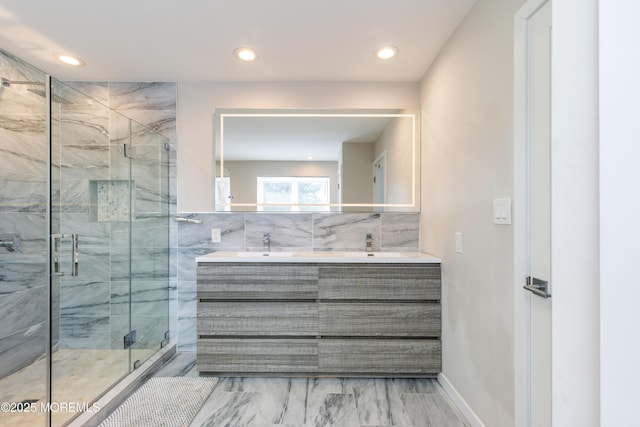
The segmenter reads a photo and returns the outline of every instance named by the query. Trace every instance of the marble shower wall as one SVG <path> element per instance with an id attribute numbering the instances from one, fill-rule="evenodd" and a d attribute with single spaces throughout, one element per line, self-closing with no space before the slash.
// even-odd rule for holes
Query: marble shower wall
<path id="1" fill-rule="evenodd" d="M 128 329 L 128 309 L 124 309 L 122 260 L 128 256 L 122 222 L 92 221 L 90 180 L 119 180 L 118 162 L 122 157 L 120 136 L 123 130 L 129 131 L 129 122 L 103 105 L 110 106 L 165 137 L 169 151 L 149 138 L 156 138 L 134 122 L 131 129 L 144 161 L 134 163 L 133 172 L 136 179 L 136 219 L 132 227 L 133 289 L 133 322 L 139 337 L 151 334 L 155 337 L 165 333 L 167 319 L 159 323 L 157 313 L 166 308 L 171 279 L 174 302 L 176 285 L 175 252 L 167 248 L 166 237 L 170 236 L 173 249 L 177 244 L 177 227 L 168 217 L 175 212 L 176 176 L 176 83 L 126 83 L 74 82 L 71 86 L 104 105 L 83 102 L 61 103 L 59 98 L 53 105 L 52 137 L 59 140 L 59 150 L 53 151 L 51 172 L 60 189 L 52 190 L 52 220 L 64 228 L 70 226 L 83 237 L 81 275 L 74 278 L 66 277 L 52 291 L 52 344 L 69 348 L 102 348 L 121 347 L 122 334 Z M 47 104 L 44 98 L 30 89 L 42 90 L 46 74 L 0 48 L 0 76 L 12 81 L 32 81 L 40 84 L 0 86 L 0 240 L 19 239 L 16 252 L 0 246 L 0 378 L 20 369 L 46 354 L 48 292 L 46 206 L 48 194 Z M 63 99 L 76 101 L 83 96 L 59 85 L 57 94 Z M 158 186 L 159 163 L 169 163 L 170 175 Z M 177 329 L 176 302 L 172 306 L 173 330 Z M 160 208 L 168 200 L 169 212 Z M 169 193 L 158 189 L 169 184 Z"/>
<path id="2" fill-rule="evenodd" d="M 180 223 L 178 227 L 177 303 L 178 327 L 178 351 L 195 351 L 196 335 L 196 270 L 195 257 L 215 251 L 230 251 L 263 250 L 262 238 L 264 233 L 269 233 L 272 251 L 310 251 L 315 250 L 364 251 L 366 246 L 366 234 L 372 234 L 374 251 L 419 251 L 419 214 L 386 213 L 266 213 L 204 213 L 179 215 L 203 221 L 199 224 Z M 211 243 L 211 228 L 220 228 L 222 237 L 220 243 Z"/>
<path id="3" fill-rule="evenodd" d="M 158 199 L 153 194 L 153 185 L 147 186 L 144 180 L 136 179 L 140 192 L 136 202 L 137 220 L 132 226 L 133 273 L 132 284 L 132 324 L 137 330 L 155 337 L 166 332 L 166 321 L 157 322 L 157 313 L 166 310 L 166 299 L 169 299 L 169 330 L 172 336 L 177 336 L 177 272 L 176 268 L 177 224 L 171 220 L 165 223 L 164 218 L 153 214 L 156 209 L 155 199 L 164 201 L 168 196 L 169 218 L 176 213 L 177 189 L 177 134 L 176 130 L 177 100 L 177 84 L 173 82 L 109 82 L 109 106 L 168 139 L 168 149 L 166 153 L 169 164 L 168 188 L 170 192 Z M 149 164 L 142 163 L 137 165 L 133 172 L 134 176 L 147 176 L 151 184 L 155 181 L 152 174 L 147 173 Z M 168 277 L 158 274 L 168 265 Z M 169 247 L 164 246 L 164 238 L 168 232 L 169 238 Z M 115 339 L 121 340 L 122 335 L 114 335 Z M 146 149 L 153 149 L 152 143 Z M 144 134 L 137 137 L 144 138 Z"/>
<path id="4" fill-rule="evenodd" d="M 0 240 L 12 240 L 18 235 L 19 241 L 15 252 L 0 246 L 0 340 L 0 378 L 19 370 L 45 354 L 48 329 L 47 313 L 48 293 L 47 289 L 48 279 L 46 252 L 46 227 L 47 179 L 48 174 L 46 140 L 47 123 L 45 99 L 27 89 L 42 89 L 38 85 L 13 85 L 9 87 L 0 86 Z M 15 81 L 32 81 L 44 83 L 45 75 L 18 58 L 0 50 L 0 76 Z"/>
<path id="5" fill-rule="evenodd" d="M 168 327 L 169 315 L 166 309 L 175 277 L 170 271 L 173 242 L 167 246 L 167 238 L 175 240 L 175 223 L 168 221 L 175 208 L 175 151 L 176 83 L 66 82 L 69 86 L 113 109 L 91 115 L 66 110 L 60 127 L 67 138 L 63 139 L 61 189 L 62 208 L 61 219 L 63 227 L 67 224 L 82 236 L 93 236 L 82 244 L 83 267 L 78 278 L 64 278 L 61 287 L 60 328 L 60 348 L 122 348 L 122 338 L 129 330 L 129 255 L 131 259 L 132 328 L 137 330 L 138 346 L 156 348 Z M 117 208 L 119 193 L 125 194 L 129 172 L 129 160 L 123 157 L 122 147 L 130 131 L 137 154 L 131 164 L 131 174 L 135 187 L 134 220 L 131 224 L 131 238 L 128 222 L 120 220 L 128 214 Z M 95 200 L 90 204 L 91 197 L 100 197 L 99 189 L 104 182 L 109 182 L 111 187 L 106 211 L 96 208 Z M 92 196 L 87 179 L 98 180 Z M 157 171 L 169 163 L 169 176 L 164 176 Z M 164 138 L 160 139 L 145 128 L 161 133 Z M 73 146 L 74 151 L 69 151 L 65 145 Z M 91 212 L 92 205 L 97 212 Z"/>

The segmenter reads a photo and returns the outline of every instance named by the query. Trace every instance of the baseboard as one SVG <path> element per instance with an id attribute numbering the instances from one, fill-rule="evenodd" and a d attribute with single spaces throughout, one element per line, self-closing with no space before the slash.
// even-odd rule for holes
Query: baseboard
<path id="1" fill-rule="evenodd" d="M 487 427 L 472 409 L 449 380 L 442 372 L 438 376 L 438 381 L 446 393 L 461 412 L 467 421 L 474 427 Z"/>

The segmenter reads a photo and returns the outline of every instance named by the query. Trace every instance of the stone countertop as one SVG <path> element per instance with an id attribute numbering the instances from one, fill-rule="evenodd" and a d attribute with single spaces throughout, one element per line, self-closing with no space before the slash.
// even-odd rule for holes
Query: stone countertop
<path id="1" fill-rule="evenodd" d="M 259 262 L 282 263 L 391 263 L 395 264 L 402 263 L 441 263 L 440 258 L 421 252 L 383 252 L 327 251 L 263 252 L 256 251 L 242 252 L 221 251 L 207 254 L 196 258 L 196 263 L 216 263 L 225 262 L 252 263 Z"/>

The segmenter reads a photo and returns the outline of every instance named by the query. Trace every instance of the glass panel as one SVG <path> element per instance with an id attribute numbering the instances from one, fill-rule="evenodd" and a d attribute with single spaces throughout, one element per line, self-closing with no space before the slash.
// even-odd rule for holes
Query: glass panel
<path id="1" fill-rule="evenodd" d="M 131 315 L 132 329 L 136 331 L 137 340 L 132 349 L 132 363 L 138 361 L 143 362 L 160 349 L 169 328 L 168 310 L 169 288 L 169 202 L 169 155 L 167 139 L 135 122 L 131 121 L 131 138 L 130 143 L 133 148 L 131 163 L 132 194 L 131 201 L 133 206 L 131 228 L 132 237 L 131 262 Z"/>
<path id="2" fill-rule="evenodd" d="M 329 211 L 330 208 L 329 203 L 330 197 L 329 193 L 330 183 L 330 177 L 257 177 L 257 191 L 258 209 L 261 211 Z"/>
<path id="3" fill-rule="evenodd" d="M 45 75 L 0 49 L 0 70 L 3 83 L 0 87 L 0 375 L 0 402 L 38 406 L 47 401 L 47 358 L 48 314 L 47 231 L 47 179 L 48 173 L 47 152 L 47 106 L 45 98 Z M 26 410 L 21 412 L 0 411 L 0 426 L 44 426 L 46 421 L 46 413 Z"/>
<path id="4" fill-rule="evenodd" d="M 300 211 L 329 211 L 329 177 L 316 177 L 316 178 L 298 179 L 297 191 L 298 197 L 297 203 L 300 204 Z M 304 206 L 309 204 L 322 205 L 328 205 L 326 206 Z"/>
<path id="5" fill-rule="evenodd" d="M 54 304 L 53 321 L 53 343 L 51 367 L 51 404 L 66 402 L 90 403 L 129 372 L 129 350 L 123 349 L 123 336 L 130 330 L 129 309 L 130 232 L 129 227 L 130 205 L 129 201 L 130 187 L 128 162 L 123 155 L 121 138 L 128 137 L 128 120 L 92 99 L 53 79 L 52 84 L 52 171 L 51 194 L 56 203 L 52 205 L 52 289 L 59 298 L 59 304 Z M 51 411 L 52 425 L 61 425 L 77 414 L 65 411 Z M 74 240 L 77 236 L 78 247 L 78 270 L 74 272 Z"/>

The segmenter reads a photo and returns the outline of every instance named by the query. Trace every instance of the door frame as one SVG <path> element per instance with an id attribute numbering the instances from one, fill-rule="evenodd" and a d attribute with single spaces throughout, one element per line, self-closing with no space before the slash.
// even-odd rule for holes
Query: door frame
<path id="1" fill-rule="evenodd" d="M 380 155 L 372 162 L 372 170 L 374 179 L 372 185 L 373 197 L 374 203 L 381 203 L 386 204 L 388 199 L 387 198 L 387 180 L 386 151 L 382 151 Z M 377 175 L 377 164 L 382 164 L 383 173 L 384 177 L 384 187 L 383 189 L 384 193 L 383 197 L 385 199 L 381 202 L 377 200 L 377 195 L 378 183 L 374 180 Z"/>
<path id="2" fill-rule="evenodd" d="M 600 281 L 599 203 L 598 30 L 598 0 L 551 0 L 552 4 L 553 37 L 552 44 L 552 73 L 553 89 L 551 93 L 553 154 L 552 220 L 554 231 L 552 237 L 553 288 L 552 325 L 552 423 L 558 426 L 584 426 L 597 425 L 600 418 Z M 522 110 L 524 68 L 522 42 L 521 16 L 531 0 L 517 12 L 514 25 L 514 177 L 514 417 L 516 426 L 526 426 L 524 369 L 526 360 L 524 350 L 523 304 L 521 296 L 522 248 L 522 173 L 520 169 L 522 155 L 517 143 L 524 129 Z"/>
<path id="3" fill-rule="evenodd" d="M 528 115 L 528 89 L 530 81 L 528 62 L 528 52 L 527 21 L 534 13 L 551 0 L 528 0 L 514 15 L 514 139 L 513 143 L 514 163 L 513 171 L 514 193 L 513 203 L 514 231 L 514 380 L 514 414 L 516 426 L 528 426 L 530 418 L 530 390 L 531 384 L 530 369 L 530 311 L 529 298 L 534 297 L 527 291 L 522 289 L 527 273 L 528 242 L 527 238 L 528 226 L 528 157 L 527 150 L 530 125 Z"/>

